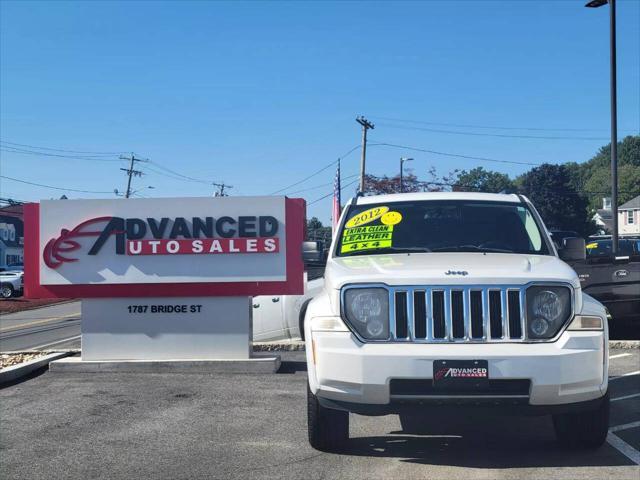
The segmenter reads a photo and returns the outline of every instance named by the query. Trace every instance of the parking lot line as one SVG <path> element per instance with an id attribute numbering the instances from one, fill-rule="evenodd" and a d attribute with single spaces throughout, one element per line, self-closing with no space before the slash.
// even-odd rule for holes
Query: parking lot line
<path id="1" fill-rule="evenodd" d="M 59 340 L 49 343 L 32 347 L 32 349 L 39 349 L 53 345 L 77 339 L 81 337 L 81 335 L 77 335 L 75 336 Z"/>
<path id="2" fill-rule="evenodd" d="M 636 371 L 630 372 L 614 377 L 610 378 L 609 381 L 612 381 L 620 379 L 626 377 L 640 374 L 640 370 Z"/>
<path id="3" fill-rule="evenodd" d="M 640 396 L 640 393 L 636 393 L 638 394 L 633 394 L 615 398 L 612 398 L 611 401 L 617 401 L 624 400 Z"/>
<path id="4" fill-rule="evenodd" d="M 609 359 L 613 359 L 625 357 L 633 355 L 630 353 L 621 353 L 623 354 L 618 354 L 610 356 L 609 355 Z"/>
<path id="5" fill-rule="evenodd" d="M 608 431 L 613 432 L 630 429 L 633 428 L 640 427 L 640 421 L 636 421 L 626 424 L 618 425 L 610 428 Z"/>
<path id="6" fill-rule="evenodd" d="M 621 453 L 640 466 L 640 452 L 631 446 L 619 437 L 612 433 L 607 434 L 607 442 Z"/>

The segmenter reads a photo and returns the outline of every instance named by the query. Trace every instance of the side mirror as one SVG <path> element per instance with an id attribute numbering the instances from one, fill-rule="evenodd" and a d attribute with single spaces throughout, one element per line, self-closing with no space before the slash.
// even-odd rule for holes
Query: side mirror
<path id="1" fill-rule="evenodd" d="M 583 238 L 575 237 L 568 237 L 563 240 L 563 246 L 559 251 L 559 255 L 562 260 L 567 261 L 578 261 L 586 259 L 586 254 L 585 241 Z"/>

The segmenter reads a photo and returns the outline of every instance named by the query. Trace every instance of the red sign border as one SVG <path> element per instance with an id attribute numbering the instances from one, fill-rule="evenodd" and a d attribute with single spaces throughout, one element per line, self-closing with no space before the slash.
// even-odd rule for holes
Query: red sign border
<path id="1" fill-rule="evenodd" d="M 97 298 L 120 297 L 185 297 L 208 296 L 245 296 L 268 295 L 303 294 L 304 290 L 302 251 L 302 243 L 304 239 L 304 224 L 306 205 L 305 199 L 293 198 L 285 198 L 286 258 L 286 281 L 237 282 L 219 283 L 208 282 L 178 283 L 116 284 L 40 285 L 40 238 L 39 225 L 40 203 L 29 203 L 24 205 L 24 297 L 29 299 L 42 298 Z"/>

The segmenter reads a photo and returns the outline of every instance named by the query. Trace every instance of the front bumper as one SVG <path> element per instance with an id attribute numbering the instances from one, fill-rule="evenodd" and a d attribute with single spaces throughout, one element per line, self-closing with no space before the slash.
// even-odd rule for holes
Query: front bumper
<path id="1" fill-rule="evenodd" d="M 588 331 L 565 331 L 557 341 L 550 343 L 437 344 L 389 343 L 361 343 L 349 332 L 313 332 L 311 348 L 307 348 L 309 371 L 310 390 L 324 403 L 334 402 L 334 408 L 341 404 L 351 411 L 357 411 L 351 404 L 383 406 L 390 410 L 397 405 L 491 403 L 536 406 L 568 405 L 598 400 L 606 394 L 608 359 L 604 332 Z M 431 383 L 434 360 L 480 360 L 488 360 L 490 380 L 530 380 L 529 395 L 515 397 L 499 395 L 495 397 L 465 398 L 458 395 L 438 395 L 436 399 L 429 395 L 395 398 L 391 393 L 390 384 L 393 379 L 421 379 Z"/>

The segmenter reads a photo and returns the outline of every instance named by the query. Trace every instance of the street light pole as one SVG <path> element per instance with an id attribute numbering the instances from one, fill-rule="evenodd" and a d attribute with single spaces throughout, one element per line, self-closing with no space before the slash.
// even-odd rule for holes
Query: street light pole
<path id="1" fill-rule="evenodd" d="M 401 157 L 400 160 L 400 192 L 402 193 L 404 192 L 403 179 L 403 163 L 406 162 L 411 161 L 414 159 L 412 158 L 407 158 Z"/>
<path id="2" fill-rule="evenodd" d="M 610 10 L 610 86 L 611 120 L 611 180 L 612 184 L 611 193 L 612 223 L 612 253 L 614 257 L 617 255 L 619 243 L 618 226 L 618 186 L 617 151 L 617 79 L 616 72 L 617 68 L 616 61 L 616 8 L 615 0 L 593 0 L 585 5 L 590 8 L 597 8 L 609 4 Z"/>

